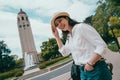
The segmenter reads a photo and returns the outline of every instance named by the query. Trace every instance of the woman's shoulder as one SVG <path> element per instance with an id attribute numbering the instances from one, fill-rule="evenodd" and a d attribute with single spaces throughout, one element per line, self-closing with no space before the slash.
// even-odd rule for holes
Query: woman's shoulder
<path id="1" fill-rule="evenodd" d="M 82 26 L 90 26 L 92 25 L 82 22 L 79 24 Z"/>
<path id="2" fill-rule="evenodd" d="M 77 30 L 78 29 L 83 29 L 90 26 L 90 25 L 83 22 L 82 22 L 76 25 Z"/>

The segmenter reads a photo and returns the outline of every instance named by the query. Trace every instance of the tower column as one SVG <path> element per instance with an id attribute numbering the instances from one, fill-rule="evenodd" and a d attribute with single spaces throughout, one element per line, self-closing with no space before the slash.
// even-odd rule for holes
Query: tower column
<path id="1" fill-rule="evenodd" d="M 26 59 L 25 59 L 27 56 L 31 57 L 27 59 L 30 59 L 32 59 L 28 61 L 34 60 L 33 61 L 34 64 L 39 63 L 39 57 L 37 53 L 37 50 L 36 50 L 34 41 L 31 27 L 27 14 L 23 11 L 22 10 L 21 8 L 20 11 L 18 14 L 17 18 L 17 22 L 19 34 L 21 46 L 23 54 L 23 57 L 25 61 Z M 26 60 L 25 62 L 27 62 Z M 26 57 L 25 56 L 26 54 Z"/>

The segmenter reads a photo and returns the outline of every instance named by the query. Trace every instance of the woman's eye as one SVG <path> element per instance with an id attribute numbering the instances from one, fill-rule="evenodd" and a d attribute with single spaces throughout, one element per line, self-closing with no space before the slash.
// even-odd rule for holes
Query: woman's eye
<path id="1" fill-rule="evenodd" d="M 61 23 L 62 19 L 58 19 L 56 23 L 55 22 L 55 26 L 56 26 L 60 25 L 58 24 Z"/>
<path id="2" fill-rule="evenodd" d="M 55 24 L 55 26 L 58 26 L 58 24 Z"/>
<path id="3" fill-rule="evenodd" d="M 59 23 L 62 21 L 60 18 Z"/>

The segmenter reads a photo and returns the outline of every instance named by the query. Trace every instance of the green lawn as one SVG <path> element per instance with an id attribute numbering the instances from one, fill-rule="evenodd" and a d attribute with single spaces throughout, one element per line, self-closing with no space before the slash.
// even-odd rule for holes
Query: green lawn
<path id="1" fill-rule="evenodd" d="M 69 57 L 68 57 L 55 63 L 47 67 L 49 67 L 54 66 L 60 64 L 67 62 L 73 59 L 72 58 L 71 56 Z"/>
<path id="2" fill-rule="evenodd" d="M 16 77 L 13 77 L 5 79 L 6 80 L 12 80 Z"/>

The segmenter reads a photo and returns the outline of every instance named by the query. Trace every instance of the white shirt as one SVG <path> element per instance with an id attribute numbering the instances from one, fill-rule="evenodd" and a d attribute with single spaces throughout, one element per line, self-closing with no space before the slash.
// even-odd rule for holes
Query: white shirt
<path id="1" fill-rule="evenodd" d="M 89 61 L 93 54 L 97 53 L 98 54 L 102 56 L 103 56 L 107 48 L 107 46 L 103 40 L 95 29 L 89 25 L 84 23 L 80 23 L 82 24 L 78 24 L 73 27 L 72 31 L 72 35 L 70 34 L 68 34 L 69 37 L 65 44 L 66 45 L 61 46 L 63 47 L 59 49 L 59 51 L 63 56 L 67 56 L 71 53 L 76 65 L 85 64 Z"/>

